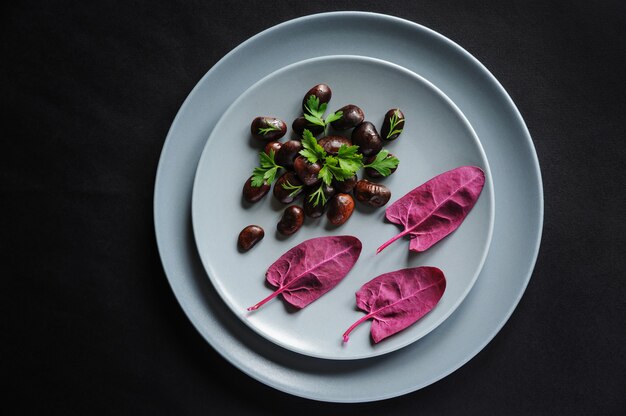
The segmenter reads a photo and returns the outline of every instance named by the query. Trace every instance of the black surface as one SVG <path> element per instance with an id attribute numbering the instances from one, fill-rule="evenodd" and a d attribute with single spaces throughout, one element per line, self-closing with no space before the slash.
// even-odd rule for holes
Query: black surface
<path id="1" fill-rule="evenodd" d="M 2 149 L 0 153 L 0 182 L 2 283 L 3 379 L 10 383 L 8 407 L 15 400 L 19 414 L 218 414 L 228 410 L 237 415 L 289 414 L 482 415 L 624 414 L 626 410 L 626 244 L 625 175 L 626 3 L 620 0 L 611 2 L 450 2 L 446 1 L 362 2 L 335 1 L 299 2 L 108 2 L 24 1 L 2 6 Z M 545 189 L 545 228 L 534 276 L 516 311 L 498 336 L 467 365 L 434 385 L 399 398 L 369 404 L 337 405 L 300 399 L 268 388 L 233 368 L 196 333 L 172 295 L 160 263 L 153 230 L 152 202 L 155 171 L 166 133 L 181 103 L 200 77 L 227 52 L 251 35 L 286 20 L 316 12 L 353 9 L 383 12 L 416 21 L 456 41 L 485 64 L 511 95 L 529 127 L 540 159 Z"/>

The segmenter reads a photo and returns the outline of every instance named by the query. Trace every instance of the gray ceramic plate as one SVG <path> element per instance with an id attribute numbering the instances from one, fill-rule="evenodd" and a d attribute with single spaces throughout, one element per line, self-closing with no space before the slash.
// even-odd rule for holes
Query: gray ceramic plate
<path id="1" fill-rule="evenodd" d="M 271 28 L 246 41 L 223 58 L 199 81 L 182 106 L 171 127 L 160 159 L 155 186 L 154 208 L 156 236 L 166 276 L 178 301 L 192 323 L 212 347 L 237 368 L 261 382 L 287 393 L 318 400 L 338 402 L 364 402 L 394 397 L 420 389 L 450 374 L 472 358 L 497 334 L 517 305 L 529 281 L 539 248 L 543 216 L 543 199 L 540 172 L 532 141 L 522 118 L 507 93 L 485 67 L 458 45 L 441 35 L 415 23 L 385 15 L 355 12 L 339 12 L 303 17 Z M 394 352 L 363 360 L 327 360 L 310 357 L 281 348 L 253 331 L 233 314 L 210 283 L 196 250 L 191 224 L 191 197 L 194 176 L 203 147 L 217 121 L 232 102 L 251 85 L 279 68 L 305 59 L 329 55 L 346 54 L 371 56 L 395 63 L 422 75 L 446 94 L 466 116 L 480 140 L 489 161 L 496 200 L 494 230 L 489 253 L 479 277 L 467 297 L 452 315 L 427 336 Z"/>
<path id="2" fill-rule="evenodd" d="M 410 71 L 382 60 L 355 56 L 331 56 L 306 60 L 278 70 L 256 83 L 234 102 L 216 125 L 205 147 L 198 166 L 192 200 L 193 227 L 200 256 L 213 284 L 231 310 L 254 330 L 281 346 L 300 353 L 326 359 L 362 359 L 393 351 L 421 338 L 445 320 L 463 300 L 476 280 L 487 254 L 493 225 L 494 199 L 487 161 L 478 139 L 466 119 L 454 104 L 432 84 Z M 401 159 L 401 164 L 393 175 L 383 181 L 393 192 L 392 202 L 433 176 L 461 165 L 479 165 L 487 174 L 487 182 L 479 200 L 459 229 L 424 254 L 409 253 L 407 240 L 398 242 L 380 254 L 375 256 L 376 247 L 399 232 L 399 228 L 384 221 L 384 208 L 373 210 L 360 205 L 347 223 L 335 228 L 324 218 L 308 221 L 298 233 L 287 239 L 276 233 L 276 224 L 285 207 L 269 195 L 254 206 L 242 201 L 241 187 L 258 161 L 258 153 L 264 144 L 250 136 L 250 121 L 258 115 L 273 115 L 286 120 L 288 124 L 301 113 L 302 95 L 312 86 L 322 81 L 330 85 L 334 93 L 329 107 L 336 109 L 348 103 L 357 103 L 364 111 L 367 119 L 380 126 L 384 114 L 392 107 L 401 107 L 407 120 L 401 137 L 385 147 Z M 310 238 L 339 234 L 355 235 L 364 244 L 361 257 L 347 277 L 333 290 L 309 306 L 297 312 L 276 300 L 253 312 L 245 310 L 272 292 L 264 282 L 264 274 L 270 264 L 291 247 Z M 377 344 L 371 342 L 368 324 L 364 324 L 352 333 L 350 343 L 342 343 L 342 333 L 364 313 L 355 309 L 355 291 L 377 275 L 398 269 L 426 265 L 436 266 L 444 271 L 447 281 L 446 291 L 437 306 L 421 320 L 404 331 Z M 252 250 L 242 255 L 236 248 L 236 239 L 241 229 L 252 223 L 262 226 L 267 232 L 267 237 Z"/>

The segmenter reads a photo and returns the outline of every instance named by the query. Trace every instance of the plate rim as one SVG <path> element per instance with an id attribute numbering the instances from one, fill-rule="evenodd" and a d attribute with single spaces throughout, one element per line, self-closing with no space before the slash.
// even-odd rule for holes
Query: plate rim
<path id="1" fill-rule="evenodd" d="M 462 47 L 448 38 L 429 28 L 418 23 L 392 15 L 372 12 L 354 11 L 337 11 L 311 14 L 299 17 L 267 28 L 247 39 L 231 50 L 220 59 L 200 78 L 184 100 L 170 126 L 158 161 L 153 202 L 153 214 L 157 247 L 168 283 L 181 308 L 201 337 L 217 352 L 239 370 L 256 380 L 280 391 L 310 399 L 331 402 L 368 402 L 397 397 L 421 389 L 446 377 L 460 368 L 473 358 L 490 343 L 508 321 L 526 290 L 536 264 L 543 232 L 544 214 L 544 204 L 543 183 L 536 151 L 529 131 L 517 107 L 507 92 L 500 83 L 483 64 Z M 534 241 L 529 241 L 528 270 L 523 273 L 520 289 L 506 311 L 501 316 L 494 328 L 474 348 L 467 351 L 460 360 L 424 381 L 390 393 L 358 398 L 352 397 L 322 397 L 313 393 L 303 391 L 287 384 L 260 377 L 231 351 L 218 346 L 218 341 L 206 335 L 199 323 L 195 306 L 185 302 L 186 288 L 178 285 L 175 270 L 178 264 L 174 261 L 166 261 L 164 254 L 165 250 L 162 233 L 159 229 L 159 223 L 164 209 L 157 204 L 161 197 L 159 188 L 163 180 L 166 161 L 164 156 L 169 153 L 174 141 L 172 132 L 177 129 L 183 114 L 203 83 L 238 51 L 272 31 L 314 20 L 333 17 L 361 19 L 372 18 L 381 19 L 393 24 L 430 36 L 449 46 L 474 64 L 497 90 L 500 96 L 507 102 L 525 140 L 534 174 L 533 189 L 537 194 L 533 206 L 537 211 L 535 237 Z"/>

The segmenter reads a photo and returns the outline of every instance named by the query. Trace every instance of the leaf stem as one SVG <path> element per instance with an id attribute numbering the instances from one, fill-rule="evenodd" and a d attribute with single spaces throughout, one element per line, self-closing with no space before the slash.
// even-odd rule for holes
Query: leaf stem
<path id="1" fill-rule="evenodd" d="M 344 332 L 343 337 L 343 343 L 347 343 L 349 339 L 349 334 L 359 325 L 365 321 L 371 318 L 374 314 L 370 313 L 366 315 L 365 315 L 359 319 L 354 323 Z"/>
<path id="2" fill-rule="evenodd" d="M 283 292 L 287 287 L 287 285 L 280 288 L 278 289 L 262 300 L 256 304 L 252 306 L 247 308 L 248 311 L 252 311 L 256 310 L 275 297 L 279 294 Z"/>
<path id="3" fill-rule="evenodd" d="M 398 234 L 383 244 L 377 249 L 376 254 L 378 254 L 382 251 L 388 246 L 394 242 L 409 233 L 406 230 Z"/>

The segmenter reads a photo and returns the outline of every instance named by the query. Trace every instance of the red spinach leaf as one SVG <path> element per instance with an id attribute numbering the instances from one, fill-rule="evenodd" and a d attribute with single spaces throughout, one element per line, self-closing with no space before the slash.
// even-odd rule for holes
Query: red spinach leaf
<path id="1" fill-rule="evenodd" d="M 343 335 L 343 341 L 347 342 L 350 334 L 358 325 L 369 319 L 373 319 L 370 332 L 375 343 L 406 328 L 414 323 L 435 307 L 441 298 L 445 290 L 446 284 L 445 276 L 440 269 L 433 267 L 416 267 L 383 274 L 375 278 L 361 287 L 356 294 L 356 303 L 359 308 L 368 313 L 352 325 Z"/>
<path id="2" fill-rule="evenodd" d="M 280 294 L 286 302 L 300 309 L 308 305 L 336 286 L 349 272 L 359 257 L 362 247 L 360 240 L 352 236 L 332 236 L 315 238 L 302 242 L 288 251 L 270 266 L 266 274 L 267 281 L 278 289 L 266 298 L 247 310 L 255 310 L 273 298 Z"/>
<path id="3" fill-rule="evenodd" d="M 433 178 L 411 191 L 395 202 L 386 209 L 386 217 L 390 222 L 404 226 L 403 231 L 379 247 L 377 253 L 381 251 L 396 240 L 407 235 L 411 237 L 409 249 L 413 251 L 421 252 L 426 250 L 459 227 L 476 202 L 483 188 L 485 181 L 485 174 L 480 168 L 472 166 L 463 166 L 443 173 Z"/>

